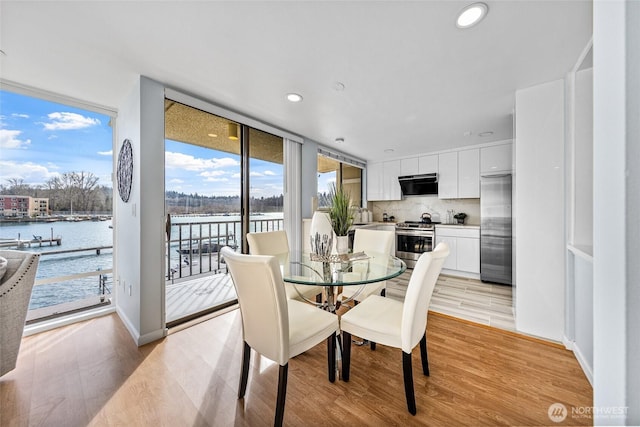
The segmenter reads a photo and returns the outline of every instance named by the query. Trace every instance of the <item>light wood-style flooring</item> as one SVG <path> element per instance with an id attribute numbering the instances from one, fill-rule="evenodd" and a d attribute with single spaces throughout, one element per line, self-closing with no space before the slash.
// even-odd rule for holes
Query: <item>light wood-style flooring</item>
<path id="1" fill-rule="evenodd" d="M 240 313 L 235 310 L 173 333 L 163 340 L 138 348 L 117 316 L 113 314 L 24 338 L 17 368 L 0 379 L 0 426 L 268 426 L 273 424 L 278 368 L 272 362 L 253 353 L 246 398 L 237 400 L 242 345 Z M 555 425 L 548 416 L 549 406 L 557 402 L 566 405 L 569 416 L 560 425 L 591 425 L 592 419 L 572 417 L 572 409 L 592 406 L 592 390 L 572 353 L 558 346 L 435 313 L 430 313 L 427 330 L 431 376 L 422 376 L 418 349 L 413 352 L 413 367 L 418 413 L 413 417 L 407 412 L 404 394 L 400 351 L 380 345 L 373 352 L 366 346 L 352 346 L 351 381 L 327 381 L 326 347 L 324 343 L 290 361 L 284 424 L 289 426 L 340 425 L 360 426 Z"/>

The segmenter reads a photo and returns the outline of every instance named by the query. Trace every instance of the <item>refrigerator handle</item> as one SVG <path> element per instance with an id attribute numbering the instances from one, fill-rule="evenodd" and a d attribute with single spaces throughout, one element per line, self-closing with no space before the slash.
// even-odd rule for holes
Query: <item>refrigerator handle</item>
<path id="1" fill-rule="evenodd" d="M 485 175 L 481 175 L 481 178 L 498 178 L 507 177 L 513 175 L 510 173 L 506 173 L 502 174 Z"/>

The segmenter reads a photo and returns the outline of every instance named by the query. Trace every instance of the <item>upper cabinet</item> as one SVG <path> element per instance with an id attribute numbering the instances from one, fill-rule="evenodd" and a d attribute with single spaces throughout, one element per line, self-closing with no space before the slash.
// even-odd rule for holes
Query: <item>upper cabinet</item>
<path id="1" fill-rule="evenodd" d="M 479 173 L 480 164 L 479 161 L 479 149 L 472 149 L 468 150 L 463 150 L 458 152 L 458 198 L 480 198 Z"/>
<path id="2" fill-rule="evenodd" d="M 418 156 L 413 158 L 400 159 L 400 172 L 399 176 L 415 175 L 419 174 L 419 160 Z"/>
<path id="3" fill-rule="evenodd" d="M 400 159 L 377 163 L 371 163 L 367 165 L 367 200 L 372 201 L 395 200 L 401 200 L 402 194 L 398 180 L 398 176 L 402 176 Z"/>
<path id="4" fill-rule="evenodd" d="M 459 198 L 479 198 L 479 149 L 470 149 L 457 152 L 446 153 L 438 155 L 438 197 L 442 199 Z"/>
<path id="5" fill-rule="evenodd" d="M 480 175 L 486 175 L 508 172 L 513 171 L 512 149 L 512 143 L 504 144 L 480 148 Z"/>
<path id="6" fill-rule="evenodd" d="M 418 160 L 419 168 L 419 174 L 423 174 L 434 173 L 438 172 L 438 155 L 425 155 L 423 156 L 419 156 Z"/>
<path id="7" fill-rule="evenodd" d="M 368 163 L 367 166 L 366 178 L 367 186 L 367 200 L 372 201 L 383 200 L 383 163 Z"/>

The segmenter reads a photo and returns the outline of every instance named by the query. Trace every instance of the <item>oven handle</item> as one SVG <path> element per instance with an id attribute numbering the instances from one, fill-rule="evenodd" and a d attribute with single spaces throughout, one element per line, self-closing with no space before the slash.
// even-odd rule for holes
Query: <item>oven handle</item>
<path id="1" fill-rule="evenodd" d="M 404 230 L 400 230 L 396 229 L 396 235 L 416 236 L 421 237 L 433 237 L 434 234 L 433 231 L 426 231 Z"/>

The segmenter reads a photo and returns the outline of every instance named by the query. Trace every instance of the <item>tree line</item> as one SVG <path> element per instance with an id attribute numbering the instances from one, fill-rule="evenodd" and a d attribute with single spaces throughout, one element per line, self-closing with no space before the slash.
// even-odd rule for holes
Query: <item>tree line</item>
<path id="1" fill-rule="evenodd" d="M 210 196 L 200 195 L 197 193 L 187 194 L 174 191 L 167 191 L 165 194 L 165 201 L 167 212 L 171 214 L 214 214 L 221 213 L 240 212 L 241 206 L 241 200 L 239 195 L 229 196 Z M 249 202 L 251 212 L 282 212 L 283 208 L 283 194 L 275 196 L 257 198 L 251 197 Z"/>
<path id="2" fill-rule="evenodd" d="M 29 196 L 36 198 L 48 198 L 50 213 L 112 213 L 113 189 L 103 185 L 99 185 L 99 178 L 92 173 L 82 171 L 80 172 L 67 172 L 52 178 L 40 185 L 25 184 L 24 180 L 16 178 L 7 179 L 7 184 L 0 184 L 0 194 L 7 195 Z M 241 207 L 240 195 L 228 196 L 210 196 L 180 193 L 175 191 L 165 192 L 167 212 L 173 214 L 209 214 L 235 212 L 239 212 Z M 283 212 L 283 194 L 275 196 L 255 198 L 250 197 L 250 208 L 252 212 Z M 330 203 L 328 193 L 317 193 L 321 203 Z"/>
<path id="3" fill-rule="evenodd" d="M 7 180 L 8 184 L 0 184 L 0 194 L 6 195 L 27 196 L 38 198 L 49 198 L 49 213 L 63 213 L 67 212 L 88 213 L 94 212 L 107 213 L 112 212 L 112 206 L 113 188 L 98 184 L 99 178 L 90 172 L 82 171 L 78 172 L 66 172 L 51 178 L 43 184 L 37 185 L 25 184 L 23 179 L 11 178 Z"/>

